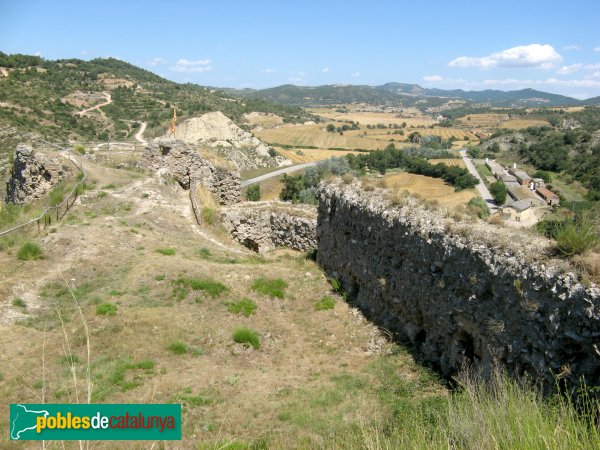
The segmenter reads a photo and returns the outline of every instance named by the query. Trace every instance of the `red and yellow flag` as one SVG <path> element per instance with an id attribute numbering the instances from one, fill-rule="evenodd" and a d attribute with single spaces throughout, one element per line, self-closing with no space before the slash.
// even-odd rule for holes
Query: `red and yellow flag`
<path id="1" fill-rule="evenodd" d="M 175 136 L 176 128 L 176 122 L 177 116 L 176 112 L 176 108 L 174 105 L 173 110 L 173 118 L 170 125 L 169 132 L 170 130 L 170 135 L 174 137 Z"/>

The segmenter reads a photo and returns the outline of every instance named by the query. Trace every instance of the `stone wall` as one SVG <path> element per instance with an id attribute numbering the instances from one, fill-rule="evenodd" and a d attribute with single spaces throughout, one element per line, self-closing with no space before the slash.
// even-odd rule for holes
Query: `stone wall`
<path id="1" fill-rule="evenodd" d="M 416 355 L 448 375 L 454 374 L 465 364 L 472 365 L 486 376 L 497 363 L 517 375 L 526 373 L 540 380 L 548 390 L 554 386 L 553 373 L 560 373 L 572 387 L 582 376 L 589 385 L 600 385 L 600 290 L 594 285 L 584 287 L 570 270 L 566 262 L 552 258 L 552 243 L 529 233 L 513 231 L 485 223 L 457 224 L 436 210 L 427 209 L 413 199 L 403 199 L 403 205 L 391 206 L 384 192 L 363 192 L 355 185 L 332 184 L 320 186 L 317 230 L 318 248 L 317 260 L 328 275 L 337 279 L 352 300 L 375 321 L 411 343 Z"/>
<path id="2" fill-rule="evenodd" d="M 23 145 L 18 145 L 16 151 L 13 165 L 10 177 L 6 185 L 6 203 L 25 204 L 42 197 L 50 191 L 52 187 L 69 175 L 70 171 L 61 165 L 61 161 L 59 157 L 52 157 L 39 152 L 34 151 L 31 146 Z"/>
<path id="3" fill-rule="evenodd" d="M 190 189 L 191 185 L 195 184 L 203 186 L 209 190 L 221 205 L 227 205 L 239 202 L 241 194 L 241 182 L 239 172 L 235 169 L 222 167 L 201 154 L 196 147 L 177 140 L 169 139 L 156 139 L 147 145 L 138 164 L 140 168 L 171 176 L 185 189 Z"/>
<path id="4" fill-rule="evenodd" d="M 301 251 L 305 251 L 316 247 L 315 231 L 316 227 L 316 208 L 303 205 L 292 205 L 280 202 L 250 202 L 222 209 L 221 214 L 221 220 L 224 226 L 234 239 L 254 251 L 262 252 L 279 247 L 286 247 Z"/>

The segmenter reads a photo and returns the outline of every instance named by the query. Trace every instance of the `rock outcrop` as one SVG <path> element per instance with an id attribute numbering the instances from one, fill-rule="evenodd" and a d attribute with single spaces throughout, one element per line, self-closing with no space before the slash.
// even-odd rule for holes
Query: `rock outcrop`
<path id="1" fill-rule="evenodd" d="M 234 163 L 241 171 L 255 168 L 285 166 L 293 163 L 289 160 L 274 153 L 270 147 L 239 127 L 222 113 L 217 111 L 208 113 L 199 117 L 187 119 L 177 127 L 176 138 L 190 144 L 201 144 L 211 148 L 222 157 Z"/>
<path id="2" fill-rule="evenodd" d="M 600 290 L 595 285 L 583 286 L 565 261 L 552 258 L 550 241 L 526 234 L 516 235 L 511 231 L 485 223 L 457 224 L 438 211 L 427 209 L 412 198 L 405 200 L 403 206 L 391 206 L 383 192 L 363 192 L 355 185 L 332 184 L 321 186 L 318 191 L 319 200 L 317 233 L 318 245 L 317 261 L 328 275 L 338 280 L 348 296 L 376 322 L 410 342 L 421 359 L 435 366 L 447 375 L 454 374 L 466 364 L 472 365 L 486 376 L 497 363 L 516 375 L 526 373 L 540 381 L 548 391 L 555 386 L 553 374 L 559 374 L 571 386 L 576 386 L 582 377 L 588 385 L 600 385 Z"/>
<path id="3" fill-rule="evenodd" d="M 314 207 L 303 205 L 292 205 L 281 202 L 251 202 L 221 209 L 221 222 L 234 239 L 249 248 L 260 253 L 279 247 L 286 247 L 297 250 L 305 251 L 316 247 L 316 211 Z"/>
<path id="4" fill-rule="evenodd" d="M 164 175 L 173 177 L 184 189 L 188 190 L 192 186 L 203 186 L 212 193 L 216 200 L 222 205 L 229 205 L 240 201 L 241 187 L 240 175 L 236 168 L 232 167 L 225 162 L 206 154 L 201 154 L 198 148 L 178 140 L 160 138 L 154 140 L 146 146 L 138 165 L 142 169 L 153 171 Z"/>
<path id="5" fill-rule="evenodd" d="M 66 177 L 71 173 L 68 169 L 63 166 L 59 157 L 54 158 L 50 156 L 35 151 L 29 146 L 21 144 L 17 146 L 10 178 L 7 183 L 6 190 L 6 202 L 17 204 L 26 204 L 47 194 L 55 185 Z"/>

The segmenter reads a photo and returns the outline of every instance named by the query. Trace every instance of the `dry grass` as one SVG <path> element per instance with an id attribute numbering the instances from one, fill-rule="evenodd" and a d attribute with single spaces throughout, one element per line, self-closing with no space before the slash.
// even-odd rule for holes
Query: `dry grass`
<path id="1" fill-rule="evenodd" d="M 359 152 L 344 150 L 334 150 L 312 149 L 284 149 L 280 147 L 276 147 L 276 150 L 281 154 L 295 163 L 301 163 L 325 160 L 334 157 L 340 157 L 350 153 L 355 154 L 359 154 Z"/>
<path id="2" fill-rule="evenodd" d="M 283 124 L 283 118 L 274 114 L 266 113 L 252 112 L 244 114 L 244 121 L 248 124 L 252 126 L 270 127 L 279 125 Z"/>
<path id="3" fill-rule="evenodd" d="M 384 178 L 386 187 L 399 191 L 407 191 L 414 196 L 417 196 L 425 200 L 437 200 L 440 205 L 454 207 L 468 203 L 469 200 L 477 195 L 474 189 L 455 192 L 453 187 L 447 184 L 440 179 L 402 172 L 403 173 L 394 173 L 386 174 Z"/>
<path id="4" fill-rule="evenodd" d="M 351 111 L 348 113 L 340 113 L 335 111 L 335 109 L 321 108 L 307 109 L 310 112 L 324 118 L 324 119 L 337 122 L 352 121 L 358 122 L 362 125 L 375 125 L 382 123 L 386 125 L 393 124 L 401 125 L 406 122 L 407 128 L 423 126 L 427 127 L 438 123 L 429 117 L 398 117 L 398 114 L 394 113 L 365 112 Z"/>
<path id="5" fill-rule="evenodd" d="M 442 163 L 448 166 L 454 166 L 462 168 L 465 168 L 464 160 L 460 159 L 431 159 L 428 161 L 432 164 Z"/>
<path id="6" fill-rule="evenodd" d="M 463 125 L 470 127 L 497 128 L 520 129 L 526 128 L 532 126 L 550 126 L 549 122 L 540 119 L 518 118 L 511 119 L 508 114 L 496 113 L 498 114 L 491 113 L 489 114 L 469 114 L 458 119 Z"/>

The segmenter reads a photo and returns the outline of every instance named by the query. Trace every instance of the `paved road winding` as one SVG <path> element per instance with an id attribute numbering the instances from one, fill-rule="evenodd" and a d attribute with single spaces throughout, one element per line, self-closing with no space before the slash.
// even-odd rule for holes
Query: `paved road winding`
<path id="1" fill-rule="evenodd" d="M 478 185 L 476 185 L 476 189 L 481 197 L 483 198 L 492 212 L 494 212 L 498 209 L 496 205 L 491 194 L 487 188 L 483 180 L 476 169 L 471 159 L 468 157 L 465 149 L 460 150 L 460 154 L 466 166 L 470 173 L 480 181 Z"/>
<path id="2" fill-rule="evenodd" d="M 300 170 L 309 167 L 316 165 L 317 161 L 305 163 L 286 167 L 248 180 L 242 181 L 241 186 L 243 187 L 266 180 L 270 178 Z"/>

